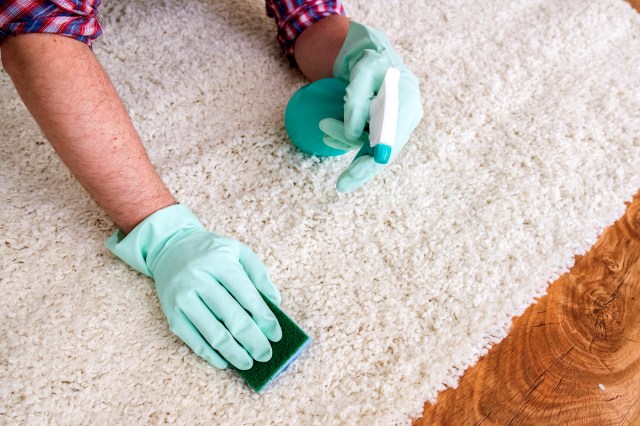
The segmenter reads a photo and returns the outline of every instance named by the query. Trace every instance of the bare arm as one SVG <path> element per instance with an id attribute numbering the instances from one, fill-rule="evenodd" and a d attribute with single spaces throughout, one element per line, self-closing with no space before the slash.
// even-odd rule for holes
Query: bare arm
<path id="1" fill-rule="evenodd" d="M 1 46 L 2 62 L 23 101 L 62 160 L 90 194 L 123 232 L 128 233 L 139 223 L 157 210 L 176 203 L 154 169 L 123 105 L 109 79 L 91 50 L 84 44 L 67 37 L 49 34 L 29 34 L 6 38 Z M 333 64 L 348 31 L 349 19 L 337 14 L 317 22 L 302 33 L 296 43 L 296 59 L 303 73 L 312 81 L 333 76 Z"/>
<path id="2" fill-rule="evenodd" d="M 8 37 L 1 46 L 2 62 L 23 101 L 56 151 L 78 180 L 123 232 L 127 233 L 148 216 L 158 210 L 176 202 L 163 183 L 153 167 L 124 107 L 106 74 L 90 49 L 81 42 L 62 36 L 47 34 L 29 34 L 13 37 Z"/>
<path id="3" fill-rule="evenodd" d="M 303 73 L 311 82 L 320 79 L 333 77 L 333 65 L 346 37 L 349 27 L 350 19 L 341 15 L 333 15 L 317 22 L 302 32 L 296 41 L 295 48 L 295 59 L 300 69 Z"/>

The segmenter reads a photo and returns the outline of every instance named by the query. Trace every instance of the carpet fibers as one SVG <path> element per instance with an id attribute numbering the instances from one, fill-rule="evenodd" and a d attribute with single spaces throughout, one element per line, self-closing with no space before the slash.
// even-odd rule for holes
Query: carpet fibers
<path id="1" fill-rule="evenodd" d="M 350 158 L 317 159 L 300 154 L 289 144 L 283 126 L 284 106 L 305 79 L 281 57 L 273 26 L 260 1 L 105 1 L 101 16 L 106 32 L 94 49 L 123 98 L 150 155 L 170 189 L 213 231 L 247 242 L 270 267 L 283 296 L 283 309 L 313 337 L 313 343 L 263 395 L 255 395 L 232 370 L 216 370 L 191 353 L 169 330 L 149 280 L 115 259 L 101 244 L 115 228 L 64 167 L 22 105 L 5 72 L 0 73 L 0 195 L 3 207 L 0 211 L 0 421 L 9 423 L 100 424 L 396 424 L 420 413 L 423 402 L 449 386 L 493 344 L 505 336 L 512 316 L 520 314 L 598 235 L 624 211 L 624 203 L 640 186 L 640 17 L 622 0 L 537 0 L 386 2 L 349 1 L 344 4 L 351 18 L 384 29 L 421 82 L 426 116 L 398 160 L 365 190 L 341 196 L 334 189 L 335 180 Z"/>

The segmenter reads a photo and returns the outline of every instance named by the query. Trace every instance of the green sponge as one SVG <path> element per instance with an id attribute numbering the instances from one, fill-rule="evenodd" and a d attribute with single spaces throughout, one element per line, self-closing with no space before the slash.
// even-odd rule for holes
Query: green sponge
<path id="1" fill-rule="evenodd" d="M 281 310 L 265 297 L 263 298 L 271 310 L 275 315 L 282 329 L 282 337 L 280 341 L 276 342 L 271 342 L 272 352 L 272 358 L 266 362 L 261 362 L 254 360 L 252 368 L 245 370 L 236 369 L 238 373 L 247 383 L 252 388 L 259 393 L 295 359 L 311 342 L 311 338 L 291 319 Z"/>

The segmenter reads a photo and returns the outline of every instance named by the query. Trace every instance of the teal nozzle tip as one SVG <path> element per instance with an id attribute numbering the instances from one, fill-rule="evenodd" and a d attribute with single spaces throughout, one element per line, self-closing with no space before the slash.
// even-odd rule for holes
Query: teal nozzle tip
<path id="1" fill-rule="evenodd" d="M 374 147 L 374 159 L 376 163 L 381 164 L 387 164 L 390 158 L 392 149 L 389 145 L 379 144 Z"/>

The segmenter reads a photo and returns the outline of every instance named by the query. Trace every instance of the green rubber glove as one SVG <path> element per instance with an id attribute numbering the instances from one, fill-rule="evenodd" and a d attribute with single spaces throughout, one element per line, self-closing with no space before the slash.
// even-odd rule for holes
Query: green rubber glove
<path id="1" fill-rule="evenodd" d="M 155 282 L 157 293 L 171 330 L 177 335 L 198 355 L 218 368 L 226 368 L 229 362 L 239 369 L 250 369 L 254 359 L 265 362 L 273 356 L 269 340 L 276 342 L 281 339 L 282 333 L 279 323 L 260 295 L 259 290 L 275 304 L 279 306 L 281 299 L 279 292 L 270 279 L 266 267 L 252 250 L 240 242 L 219 236 L 206 230 L 190 210 L 181 205 L 174 205 L 157 211 L 142 222 L 127 236 L 118 230 L 104 244 L 113 253 L 135 269 L 153 278 Z"/>
<path id="2" fill-rule="evenodd" d="M 423 113 L 418 82 L 417 78 L 407 69 L 399 55 L 382 32 L 358 23 L 351 22 L 347 36 L 334 64 L 334 77 L 348 83 L 344 100 L 344 123 L 334 118 L 325 119 L 320 122 L 320 127 L 326 134 L 324 141 L 330 148 L 347 150 L 359 149 L 358 153 L 349 167 L 338 177 L 337 188 L 339 192 L 346 192 L 354 190 L 380 173 L 387 166 L 374 162 L 373 150 L 368 143 L 368 135 L 364 131 L 369 119 L 369 111 L 371 100 L 381 87 L 386 70 L 391 66 L 400 69 L 398 119 L 395 144 L 391 155 L 391 161 L 396 158 L 421 120 Z"/>

